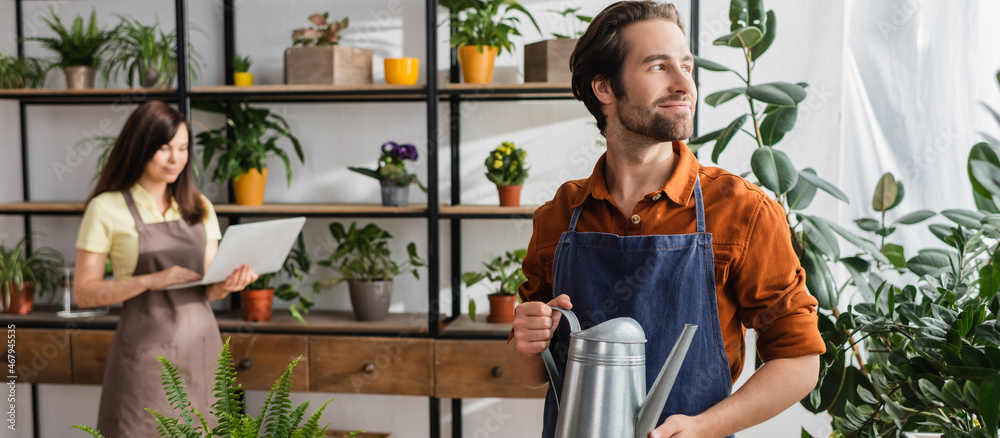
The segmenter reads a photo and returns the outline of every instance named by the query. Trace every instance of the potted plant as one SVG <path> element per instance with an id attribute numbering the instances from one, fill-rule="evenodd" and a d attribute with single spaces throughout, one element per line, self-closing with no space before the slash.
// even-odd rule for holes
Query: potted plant
<path id="1" fill-rule="evenodd" d="M 372 50 L 343 46 L 339 44 L 341 38 L 339 33 L 348 27 L 350 19 L 346 17 L 339 21 L 329 21 L 329 13 L 316 13 L 308 16 L 312 26 L 294 30 L 292 36 L 293 46 L 285 50 L 285 84 L 331 85 L 359 85 L 372 84 Z"/>
<path id="2" fill-rule="evenodd" d="M 270 286 L 271 281 L 279 272 L 261 275 L 240 293 L 243 320 L 254 322 L 270 321 L 272 316 L 273 298 L 277 297 L 285 301 L 299 301 L 296 303 L 292 303 L 288 310 L 290 315 L 304 325 L 307 324 L 302 315 L 307 314 L 314 304 L 311 300 L 297 292 L 291 283 L 280 284 L 276 289 Z M 310 271 L 313 262 L 306 249 L 301 233 L 285 261 L 280 271 L 296 281 L 301 282 L 305 274 Z"/>
<path id="3" fill-rule="evenodd" d="M 26 314 L 31 312 L 36 297 L 41 298 L 54 295 L 59 288 L 60 270 L 64 264 L 63 256 L 51 248 L 41 248 L 28 253 L 26 248 L 27 238 L 24 238 L 11 248 L 0 244 L 0 298 L 2 298 L 4 312 L 11 314 Z"/>
<path id="4" fill-rule="evenodd" d="M 497 56 L 505 50 L 512 54 L 513 44 L 510 40 L 510 35 L 521 35 L 517 27 L 521 23 L 518 17 L 510 15 L 511 11 L 519 12 L 528 17 L 537 30 L 541 31 L 533 16 L 516 0 L 439 0 L 439 4 L 449 9 L 449 22 L 456 27 L 450 41 L 452 47 L 458 47 L 459 58 L 465 83 L 478 83 L 483 84 L 492 82 L 494 61 Z"/>
<path id="5" fill-rule="evenodd" d="M 487 178 L 496 185 L 499 193 L 501 206 L 520 206 L 521 186 L 527 177 L 529 168 L 525 167 L 526 151 L 517 147 L 511 142 L 505 142 L 489 153 L 485 162 Z"/>
<path id="6" fill-rule="evenodd" d="M 40 87 L 44 84 L 46 73 L 48 69 L 45 63 L 35 58 L 13 56 L 4 51 L 0 51 L 0 89 L 35 88 Z"/>
<path id="7" fill-rule="evenodd" d="M 374 224 L 369 224 L 359 229 L 356 223 L 352 223 L 349 229 L 345 230 L 342 224 L 335 222 L 330 224 L 329 228 L 337 247 L 328 259 L 318 262 L 321 265 L 335 270 L 339 276 L 329 280 L 313 283 L 314 291 L 318 292 L 324 288 L 348 281 L 352 305 L 356 318 L 360 321 L 380 321 L 387 317 L 392 294 L 393 278 L 407 270 L 419 279 L 417 268 L 425 266 L 427 262 L 417 255 L 415 243 L 410 242 L 407 247 L 408 259 L 402 266 L 393 261 L 389 243 L 392 235 Z"/>
<path id="8" fill-rule="evenodd" d="M 252 64 L 252 58 L 248 55 L 243 55 L 238 54 L 234 55 L 233 64 L 235 72 L 234 75 L 234 86 L 252 86 L 254 82 L 254 75 L 248 72 Z"/>
<path id="9" fill-rule="evenodd" d="M 480 282 L 485 279 L 497 285 L 497 289 L 488 296 L 490 304 L 490 311 L 487 322 L 505 323 L 514 321 L 514 307 L 517 301 L 517 289 L 526 279 L 520 267 L 527 252 L 526 248 L 513 251 L 507 251 L 504 256 L 499 256 L 486 263 L 482 263 L 486 270 L 481 272 L 474 271 L 462 273 L 462 279 L 466 286 L 469 287 Z M 476 302 L 470 297 L 468 312 L 471 321 L 476 321 Z"/>
<path id="10" fill-rule="evenodd" d="M 382 206 L 408 206 L 408 199 L 409 185 L 414 182 L 422 191 L 426 192 L 426 187 L 421 184 L 416 175 L 407 171 L 405 167 L 405 160 L 416 161 L 418 156 L 417 148 L 411 144 L 400 145 L 392 141 L 384 143 L 381 147 L 382 152 L 376 170 L 356 167 L 348 167 L 349 170 L 377 179 L 381 184 Z"/>
<path id="11" fill-rule="evenodd" d="M 121 22 L 115 32 L 112 43 L 108 45 L 105 55 L 107 60 L 103 73 L 105 82 L 117 81 L 123 75 L 128 87 L 134 88 L 136 83 L 145 88 L 166 88 L 172 83 L 177 73 L 176 31 L 165 33 L 160 29 L 158 20 L 151 26 L 144 25 L 134 18 L 117 15 Z M 201 67 L 200 56 L 192 44 L 188 44 L 188 61 L 189 71 L 192 81 L 196 81 Z"/>
<path id="12" fill-rule="evenodd" d="M 240 384 L 237 383 L 234 361 L 227 338 L 220 353 L 214 379 L 213 394 L 216 399 L 212 406 L 212 413 L 218 425 L 213 428 L 205 419 L 205 415 L 192 408 L 183 377 L 177 367 L 168 358 L 160 357 L 162 385 L 173 409 L 179 412 L 179 417 L 170 417 L 163 413 L 146 409 L 155 419 L 161 437 L 183 438 L 216 437 L 257 437 L 280 438 L 325 436 L 329 425 L 321 426 L 321 420 L 326 407 L 332 399 L 325 402 L 307 420 L 305 414 L 311 402 L 307 401 L 293 409 L 290 398 L 294 368 L 298 365 L 301 355 L 293 360 L 274 384 L 264 400 L 264 404 L 258 416 L 246 414 L 246 407 Z M 104 438 L 99 431 L 86 426 L 73 425 L 95 437 Z M 346 435 L 352 438 L 365 431 L 359 430 Z"/>
<path id="13" fill-rule="evenodd" d="M 580 8 L 568 8 L 562 11 L 554 10 L 548 11 L 560 15 L 566 25 L 566 34 L 552 33 L 553 39 L 547 40 L 525 45 L 524 50 L 524 82 L 570 83 L 571 79 L 571 73 L 569 69 L 569 58 L 575 48 L 578 38 L 584 34 L 587 25 L 592 21 L 592 17 L 579 14 Z"/>
<path id="14" fill-rule="evenodd" d="M 253 108 L 245 101 L 200 101 L 193 104 L 196 109 L 225 115 L 226 121 L 224 126 L 216 129 L 203 131 L 197 135 L 197 142 L 204 147 L 203 165 L 208 169 L 212 160 L 218 157 L 213 177 L 216 181 L 225 182 L 232 178 L 237 205 L 262 205 L 268 172 L 266 165 L 267 157 L 272 154 L 280 157 L 285 166 L 288 186 L 291 184 L 292 174 L 288 155 L 276 142 L 283 137 L 291 141 L 295 152 L 301 163 L 305 161 L 300 141 L 291 133 L 288 123 L 283 117 L 264 108 Z M 232 129 L 233 137 L 225 135 L 228 129 Z"/>
<path id="15" fill-rule="evenodd" d="M 66 75 L 67 89 L 85 89 L 94 87 L 95 69 L 101 65 L 101 54 L 105 45 L 112 40 L 116 31 L 97 28 L 96 9 L 93 9 L 85 28 L 82 16 L 75 17 L 71 28 L 67 29 L 51 7 L 49 9 L 50 17 L 40 17 L 56 35 L 55 37 L 32 37 L 27 40 L 40 42 L 43 46 L 57 53 L 59 57 L 51 64 L 50 68 L 59 67 L 63 69 Z"/>

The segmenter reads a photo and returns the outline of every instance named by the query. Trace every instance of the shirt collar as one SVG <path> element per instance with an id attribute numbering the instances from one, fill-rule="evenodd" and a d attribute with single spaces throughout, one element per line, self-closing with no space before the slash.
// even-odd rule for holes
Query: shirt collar
<path id="1" fill-rule="evenodd" d="M 646 195 L 650 196 L 659 192 L 664 194 L 674 203 L 682 206 L 686 206 L 693 193 L 694 188 L 700 168 L 696 158 L 683 141 L 677 141 L 672 144 L 674 152 L 677 156 L 673 173 L 667 182 L 659 190 Z M 605 173 L 606 153 L 600 157 L 595 166 L 592 174 L 585 183 L 572 204 L 572 209 L 581 206 L 588 196 L 598 200 L 612 200 L 606 185 Z"/>
<path id="2" fill-rule="evenodd" d="M 159 217 L 174 217 L 179 215 L 179 207 L 175 199 L 171 198 L 171 204 L 162 216 L 158 210 L 152 197 L 140 184 L 136 183 L 130 190 L 130 192 L 138 209 L 146 209 Z"/>

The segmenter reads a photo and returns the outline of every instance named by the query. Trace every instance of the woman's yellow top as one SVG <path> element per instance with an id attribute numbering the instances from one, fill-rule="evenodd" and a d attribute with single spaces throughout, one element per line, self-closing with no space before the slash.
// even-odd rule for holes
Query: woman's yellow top
<path id="1" fill-rule="evenodd" d="M 96 253 L 109 254 L 116 279 L 130 278 L 133 274 L 138 260 L 138 234 L 135 222 L 127 206 L 124 196 L 120 191 L 102 193 L 91 200 L 86 209 L 79 231 L 76 247 L 81 250 Z M 162 216 L 157 210 L 153 198 L 141 185 L 135 184 L 130 190 L 140 217 L 146 223 L 158 223 L 182 219 L 178 205 L 172 198 L 170 206 Z M 221 240 L 221 233 L 217 217 L 212 204 L 205 196 L 200 195 L 207 212 L 204 222 L 207 240 Z"/>

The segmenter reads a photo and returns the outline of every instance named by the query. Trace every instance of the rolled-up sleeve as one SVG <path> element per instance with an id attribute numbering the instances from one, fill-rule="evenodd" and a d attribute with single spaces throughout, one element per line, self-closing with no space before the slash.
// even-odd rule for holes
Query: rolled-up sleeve
<path id="1" fill-rule="evenodd" d="M 754 329 L 757 333 L 757 349 L 763 361 L 817 354 L 825 352 L 825 344 L 818 330 L 817 300 L 808 293 L 805 284 L 805 273 L 792 247 L 787 222 L 782 208 L 769 197 L 763 196 L 756 209 L 742 256 L 738 261 L 727 285 L 731 287 L 738 303 L 738 316 L 745 327 Z"/>

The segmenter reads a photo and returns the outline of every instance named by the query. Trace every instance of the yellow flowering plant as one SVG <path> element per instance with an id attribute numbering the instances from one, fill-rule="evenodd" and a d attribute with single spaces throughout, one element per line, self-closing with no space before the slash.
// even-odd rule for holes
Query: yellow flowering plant
<path id="1" fill-rule="evenodd" d="M 528 175 L 528 169 L 525 165 L 526 151 L 517 147 L 511 142 L 504 142 L 492 151 L 491 151 L 485 162 L 487 171 L 486 175 L 489 180 L 499 186 L 517 186 L 522 185 Z"/>

